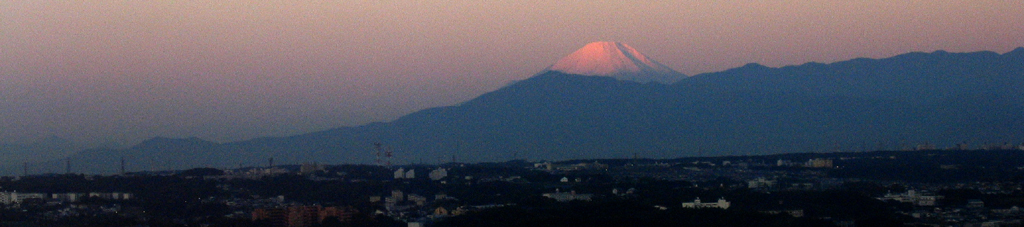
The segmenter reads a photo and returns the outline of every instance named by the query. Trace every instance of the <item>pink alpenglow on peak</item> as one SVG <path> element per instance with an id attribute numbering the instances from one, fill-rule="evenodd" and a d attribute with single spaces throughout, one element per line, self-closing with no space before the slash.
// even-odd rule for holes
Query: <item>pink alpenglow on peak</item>
<path id="1" fill-rule="evenodd" d="M 551 71 L 557 71 L 562 73 L 593 76 L 607 76 L 622 80 L 634 81 L 643 83 L 654 82 L 671 84 L 687 76 L 655 61 L 650 59 L 630 46 L 616 42 L 594 42 L 586 45 L 580 49 L 559 60 L 553 65 L 547 68 L 544 72 Z"/>

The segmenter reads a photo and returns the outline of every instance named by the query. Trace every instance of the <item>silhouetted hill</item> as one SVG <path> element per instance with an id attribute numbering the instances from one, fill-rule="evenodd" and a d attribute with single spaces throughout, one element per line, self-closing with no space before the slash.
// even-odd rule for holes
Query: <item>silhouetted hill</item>
<path id="1" fill-rule="evenodd" d="M 871 59 L 861 58 L 829 64 L 814 63 L 778 68 L 771 68 L 755 64 L 749 64 L 745 66 L 720 72 L 701 74 L 673 85 L 682 88 L 705 88 L 732 91 L 766 91 L 775 93 L 798 94 L 820 97 L 825 96 L 839 96 L 902 101 L 911 104 L 924 105 L 939 102 L 960 96 L 992 95 L 1023 98 L 1024 74 L 1024 48 L 1018 48 L 1013 51 L 1002 55 L 993 52 L 951 53 L 940 51 L 932 53 L 910 53 L 884 59 Z"/>
<path id="2" fill-rule="evenodd" d="M 215 166 L 221 167 L 225 160 L 232 160 L 235 154 L 224 154 L 217 151 L 220 144 L 195 138 L 174 139 L 170 138 L 157 137 L 144 141 L 127 149 L 88 149 L 79 152 L 69 158 L 72 172 L 107 173 L 116 173 L 120 171 L 121 161 L 124 157 L 126 164 L 126 170 L 130 172 L 135 171 L 176 170 L 189 168 Z M 47 172 L 54 173 L 64 173 L 67 164 L 65 159 L 33 164 L 30 169 L 30 174 L 35 174 Z"/>
<path id="3" fill-rule="evenodd" d="M 0 144 L 0 170 L 0 174 L 11 174 L 23 172 L 23 163 L 32 163 L 63 158 L 73 154 L 77 151 L 83 149 L 82 146 L 71 141 L 55 136 L 50 136 L 34 142 L 25 144 Z"/>
<path id="4" fill-rule="evenodd" d="M 266 138 L 223 144 L 216 144 L 196 139 L 154 139 L 128 149 L 83 151 L 76 156 L 82 163 L 107 163 L 122 156 L 130 158 L 130 169 L 136 170 L 214 166 L 264 165 L 271 156 L 278 163 L 373 163 L 375 151 L 372 143 L 379 142 L 395 152 L 392 163 L 464 161 L 469 162 L 519 159 L 538 160 L 633 157 L 662 158 L 705 155 L 790 153 L 891 148 L 927 143 L 943 147 L 966 141 L 971 144 L 1024 142 L 1024 79 L 1024 47 L 1005 54 L 987 52 L 965 53 L 911 53 L 883 59 L 856 59 L 828 64 L 814 63 L 776 68 L 753 64 L 721 72 L 696 75 L 670 85 L 622 81 L 607 77 L 583 76 L 549 72 L 510 85 L 455 106 L 425 109 L 390 122 L 340 128 L 294 136 Z M 105 168 L 104 172 L 114 172 L 117 168 Z"/>

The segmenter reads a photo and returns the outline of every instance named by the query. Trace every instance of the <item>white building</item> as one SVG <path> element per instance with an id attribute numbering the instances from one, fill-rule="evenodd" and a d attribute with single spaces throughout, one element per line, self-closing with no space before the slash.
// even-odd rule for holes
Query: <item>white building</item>
<path id="1" fill-rule="evenodd" d="M 752 189 L 763 188 L 769 188 L 773 187 L 776 183 L 776 181 L 774 180 L 768 180 L 762 177 L 752 180 L 748 181 L 748 188 Z"/>
<path id="2" fill-rule="evenodd" d="M 699 197 L 692 202 L 683 202 L 682 205 L 683 208 L 697 209 L 710 208 L 728 209 L 730 207 L 731 203 L 727 201 L 723 198 L 718 199 L 716 202 L 710 203 L 702 203 Z"/>
<path id="3" fill-rule="evenodd" d="M 814 159 L 809 159 L 804 165 L 805 167 L 812 168 L 831 168 L 835 165 L 833 165 L 833 160 L 831 159 L 826 159 L 816 158 Z"/>
<path id="4" fill-rule="evenodd" d="M 71 202 L 76 202 L 89 197 L 93 197 L 105 199 L 120 200 L 129 200 L 133 198 L 133 193 L 127 193 L 116 192 L 108 193 L 93 192 L 89 193 L 55 193 L 51 194 L 47 193 L 29 193 L 7 192 L 0 192 L 0 204 L 6 204 L 21 203 L 25 200 L 30 199 L 47 199 L 56 201 Z"/>
<path id="5" fill-rule="evenodd" d="M 43 193 L 29 193 L 7 192 L 0 192 L 0 203 L 7 204 L 20 203 L 27 199 L 45 199 L 47 196 Z"/>
<path id="6" fill-rule="evenodd" d="M 55 200 L 71 202 L 77 202 L 83 198 L 85 198 L 86 194 L 84 193 L 53 193 L 55 194 L 51 194 L 51 198 Z"/>
<path id="7" fill-rule="evenodd" d="M 404 168 L 400 168 L 394 172 L 394 179 L 401 179 L 405 178 L 405 170 Z"/>
<path id="8" fill-rule="evenodd" d="M 432 180 L 436 181 L 444 178 L 448 175 L 446 170 L 443 168 L 438 167 L 440 168 L 434 170 L 429 173 L 429 178 Z"/>
<path id="9" fill-rule="evenodd" d="M 111 200 L 127 200 L 132 198 L 134 196 L 130 193 L 126 193 L 114 192 L 109 193 L 103 192 L 90 192 L 89 194 L 88 192 L 88 197 L 92 197 Z"/>
<path id="10" fill-rule="evenodd" d="M 792 166 L 796 165 L 796 164 L 789 160 L 786 160 L 778 159 L 776 163 L 776 166 Z"/>
<path id="11" fill-rule="evenodd" d="M 13 203 L 13 198 L 12 200 L 11 192 L 0 192 L 0 204 L 9 204 Z"/>
<path id="12" fill-rule="evenodd" d="M 414 169 L 410 169 L 404 174 L 406 179 L 414 179 L 415 177 L 415 173 Z"/>
<path id="13" fill-rule="evenodd" d="M 112 194 L 112 199 L 119 200 L 127 200 L 132 199 L 133 195 L 132 193 L 123 193 L 115 192 L 113 193 Z"/>

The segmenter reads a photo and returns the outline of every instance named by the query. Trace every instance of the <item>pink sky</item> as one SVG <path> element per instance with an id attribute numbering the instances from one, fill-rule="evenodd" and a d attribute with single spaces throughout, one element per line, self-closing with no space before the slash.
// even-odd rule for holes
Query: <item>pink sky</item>
<path id="1" fill-rule="evenodd" d="M 942 50 L 964 52 L 988 50 L 1002 53 L 1024 45 L 1024 1 L 988 0 L 962 1 L 885 1 L 879 0 L 827 1 L 530 1 L 429 0 L 265 1 L 205 0 L 196 1 L 0 1 L 0 143 L 27 142 L 52 135 L 92 144 L 109 142 L 132 143 L 154 136 L 195 137 L 224 142 L 263 136 L 288 135 L 392 119 L 425 108 L 457 104 L 516 80 L 523 80 L 591 41 L 618 41 L 633 46 L 653 59 L 688 75 L 718 71 L 753 62 L 775 67 L 810 62 L 832 62 L 861 57 L 880 58 L 908 52 Z"/>

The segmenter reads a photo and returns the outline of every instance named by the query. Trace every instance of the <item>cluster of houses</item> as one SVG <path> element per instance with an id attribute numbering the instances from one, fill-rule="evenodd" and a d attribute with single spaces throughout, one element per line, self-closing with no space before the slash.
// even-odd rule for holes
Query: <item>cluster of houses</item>
<path id="1" fill-rule="evenodd" d="M 290 206 L 292 207 L 272 208 L 265 208 L 255 209 L 252 213 L 252 221 L 263 222 L 270 226 L 278 226 L 301 227 L 321 225 L 329 218 L 336 218 L 338 222 L 343 223 L 350 222 L 359 211 L 351 207 L 333 207 L 311 206 Z"/>
<path id="2" fill-rule="evenodd" d="M 904 203 L 910 203 L 917 206 L 936 206 L 938 200 L 945 198 L 939 195 L 935 195 L 926 191 L 922 192 L 914 190 L 908 190 L 903 193 L 887 193 L 882 197 L 875 198 L 882 201 L 896 201 Z"/>
<path id="3" fill-rule="evenodd" d="M 133 198 L 133 193 L 113 192 L 101 192 L 79 193 L 52 193 L 16 192 L 18 191 L 10 192 L 4 191 L 6 192 L 0 192 L 0 204 L 6 205 L 23 203 L 32 200 L 48 201 L 67 202 L 77 202 L 85 198 L 97 198 L 111 200 L 128 200 Z"/>

